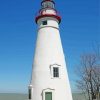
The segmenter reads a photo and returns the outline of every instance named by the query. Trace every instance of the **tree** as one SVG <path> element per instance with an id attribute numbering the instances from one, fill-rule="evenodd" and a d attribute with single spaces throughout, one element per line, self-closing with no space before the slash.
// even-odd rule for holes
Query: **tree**
<path id="1" fill-rule="evenodd" d="M 76 81 L 77 85 L 77 86 L 83 93 L 87 93 L 88 95 L 88 100 L 93 100 L 95 99 L 100 100 L 100 61 L 99 56 L 96 55 L 98 54 L 85 54 L 81 56 L 80 59 L 80 63 L 78 68 L 77 73 L 79 79 Z"/>

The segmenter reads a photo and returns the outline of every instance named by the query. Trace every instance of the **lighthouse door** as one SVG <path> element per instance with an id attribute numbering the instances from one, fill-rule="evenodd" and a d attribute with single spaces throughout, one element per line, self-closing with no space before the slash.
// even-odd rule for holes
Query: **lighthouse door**
<path id="1" fill-rule="evenodd" d="M 45 100 L 52 100 L 52 92 L 46 92 L 45 95 Z"/>

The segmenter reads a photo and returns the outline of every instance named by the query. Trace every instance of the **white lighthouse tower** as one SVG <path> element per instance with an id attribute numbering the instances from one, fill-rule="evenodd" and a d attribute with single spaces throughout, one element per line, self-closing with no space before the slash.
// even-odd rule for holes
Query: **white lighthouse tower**
<path id="1" fill-rule="evenodd" d="M 61 21 L 61 19 L 56 10 L 55 9 L 55 2 L 52 0 L 43 0 L 41 3 L 41 11 L 40 9 L 39 14 L 36 18 L 36 22 L 38 26 L 38 32 L 36 45 L 34 59 L 33 63 L 32 76 L 31 81 L 29 87 L 29 100 L 72 100 L 72 96 L 70 87 L 69 82 L 66 66 L 65 59 L 61 42 L 59 30 L 59 25 Z"/>

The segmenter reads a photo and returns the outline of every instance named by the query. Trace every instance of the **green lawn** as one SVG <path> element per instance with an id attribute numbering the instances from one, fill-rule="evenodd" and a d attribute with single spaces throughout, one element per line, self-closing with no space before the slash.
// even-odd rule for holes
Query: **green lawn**
<path id="1" fill-rule="evenodd" d="M 21 94 L 7 93 L 0 93 L 0 100 L 28 100 L 28 98 L 27 94 Z M 73 93 L 73 100 L 85 100 L 84 97 L 84 95 L 83 94 Z"/>
<path id="2" fill-rule="evenodd" d="M 28 100 L 27 95 L 25 94 L 20 94 L 8 93 L 0 93 L 0 100 Z"/>
<path id="3" fill-rule="evenodd" d="M 86 96 L 84 94 L 80 93 L 73 93 L 73 100 L 86 100 Z"/>

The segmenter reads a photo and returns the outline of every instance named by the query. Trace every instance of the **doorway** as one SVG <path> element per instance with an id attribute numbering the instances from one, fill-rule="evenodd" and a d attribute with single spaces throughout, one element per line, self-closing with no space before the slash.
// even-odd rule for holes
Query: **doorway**
<path id="1" fill-rule="evenodd" d="M 45 92 L 45 100 L 52 100 L 52 92 Z"/>

